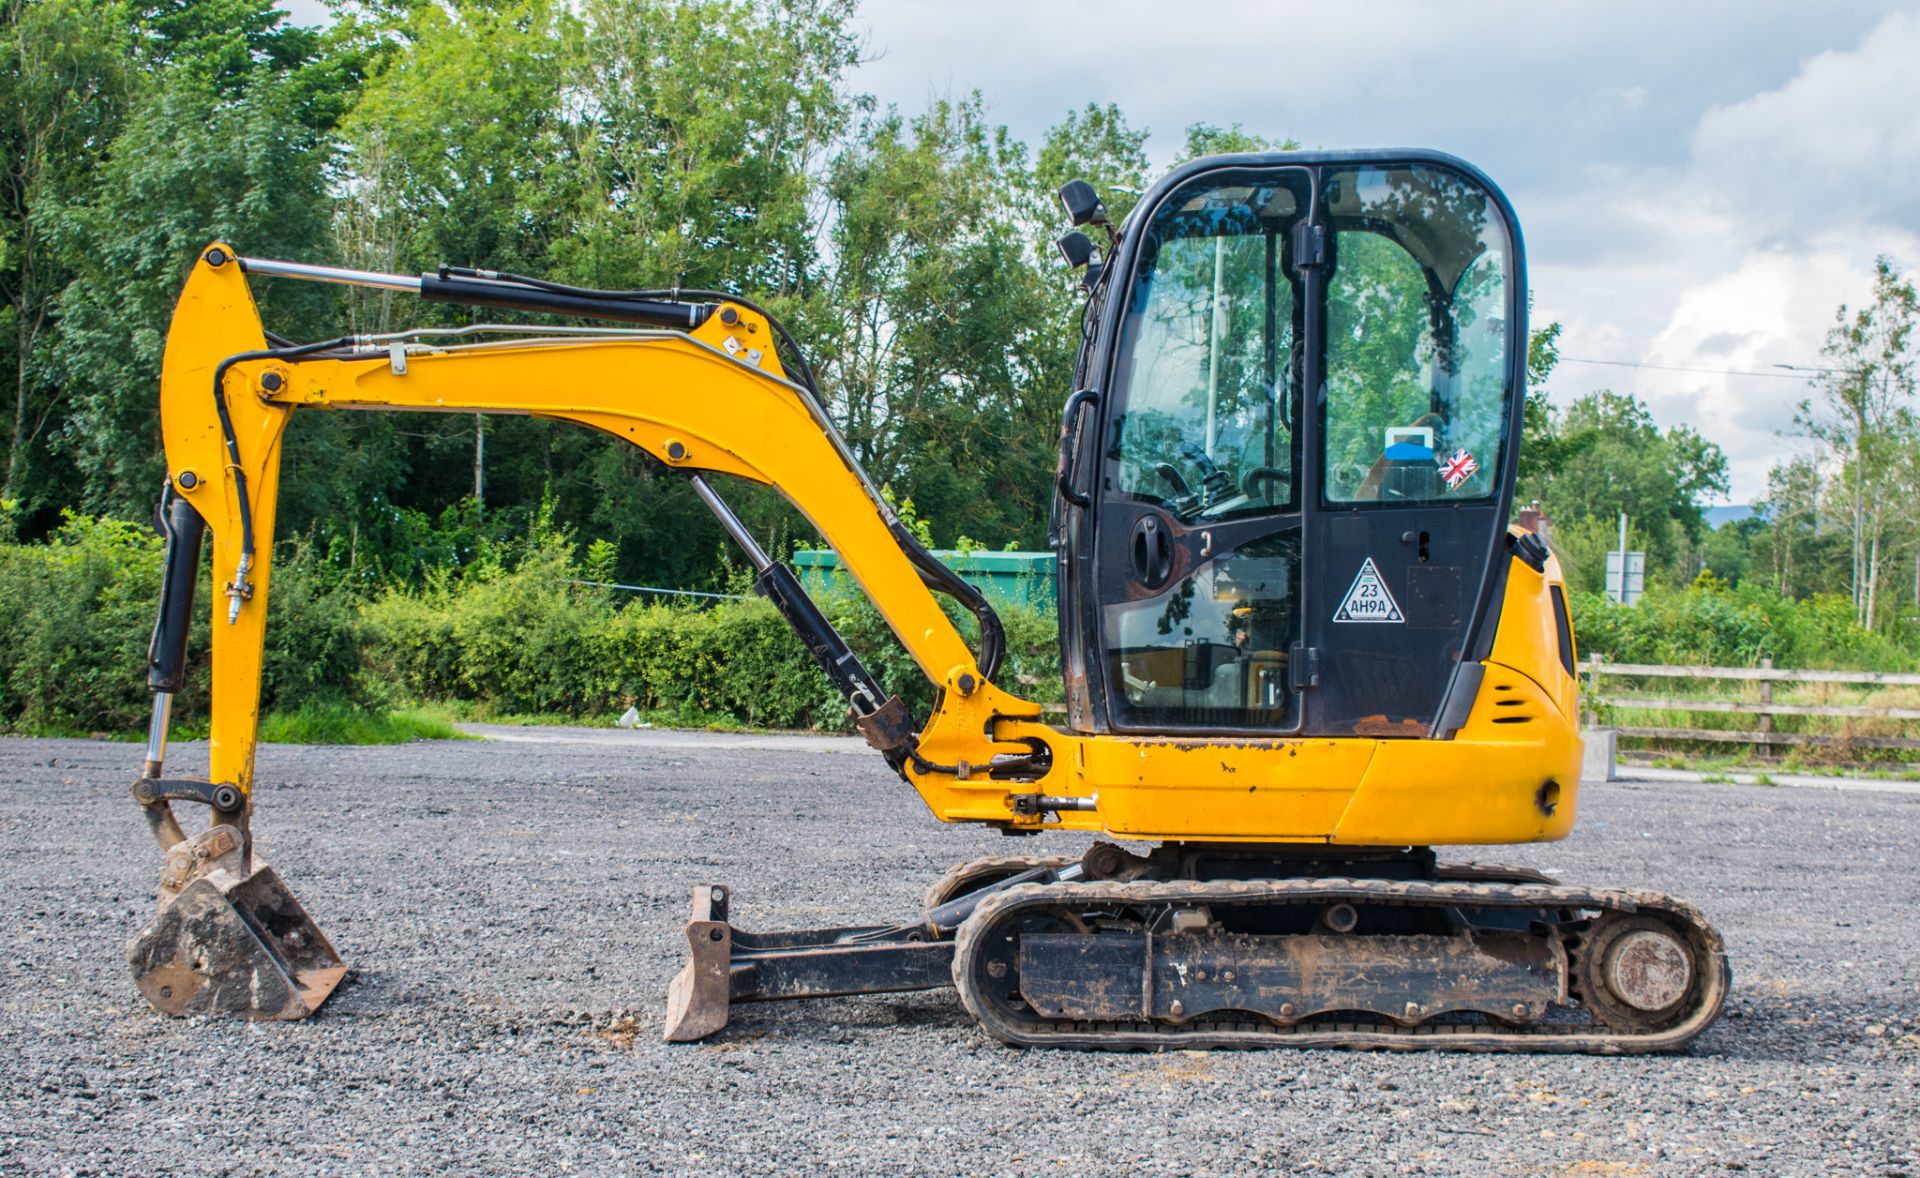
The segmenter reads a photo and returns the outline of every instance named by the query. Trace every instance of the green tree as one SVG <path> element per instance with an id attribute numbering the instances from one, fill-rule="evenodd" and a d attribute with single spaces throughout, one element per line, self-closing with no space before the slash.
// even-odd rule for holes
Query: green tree
<path id="1" fill-rule="evenodd" d="M 964 531 L 1039 542 L 1053 420 L 1067 389 L 1048 333 L 1060 330 L 1025 217 L 1034 197 L 1024 147 L 986 119 L 978 94 L 959 102 L 937 101 L 925 114 L 909 119 L 892 110 L 867 119 L 832 166 L 828 183 L 835 213 L 829 301 L 839 314 L 822 362 L 833 404 L 857 456 L 878 481 L 913 487 L 913 498 L 943 540 Z"/>
<path id="2" fill-rule="evenodd" d="M 550 244 L 572 232 L 583 130 L 562 111 L 563 95 L 576 80 L 582 48 L 580 24 L 564 6 L 544 0 L 411 8 L 394 27 L 351 29 L 358 39 L 397 38 L 398 45 L 383 53 L 371 52 L 370 74 L 341 125 L 358 181 L 352 188 L 346 247 L 360 247 L 356 260 L 383 269 L 418 269 L 443 263 L 514 271 L 551 270 Z M 394 306 L 384 303 L 375 313 L 361 308 L 355 322 L 379 331 L 394 324 Z M 432 313 L 414 303 L 403 321 L 419 322 Z"/>
<path id="3" fill-rule="evenodd" d="M 1876 259 L 1872 302 L 1854 311 L 1842 304 L 1821 353 L 1833 367 L 1816 378 L 1820 396 L 1802 402 L 1794 422 L 1801 433 L 1818 441 L 1839 465 L 1851 541 L 1850 594 L 1861 626 L 1871 629 L 1875 623 L 1884 544 L 1889 523 L 1904 496 L 1894 494 L 1898 479 L 1916 443 L 1914 329 L 1920 318 L 1920 297 L 1887 256 Z"/>
<path id="4" fill-rule="evenodd" d="M 1050 215 L 1058 210 L 1050 201 L 1061 185 L 1074 178 L 1088 181 L 1101 196 L 1115 225 L 1125 220 L 1148 183 L 1149 166 L 1145 150 L 1148 131 L 1131 127 L 1117 104 L 1089 104 L 1079 111 L 1069 111 L 1062 121 L 1048 130 L 1036 155 L 1033 173 L 1034 197 Z M 1047 216 L 1043 222 L 1050 231 L 1048 240 L 1063 230 L 1055 217 Z"/>
<path id="5" fill-rule="evenodd" d="M 1767 494 L 1760 506 L 1771 523 L 1763 538 L 1776 590 L 1784 596 L 1797 597 L 1819 586 L 1812 578 L 1818 575 L 1817 548 L 1822 532 L 1820 525 L 1821 472 L 1812 456 L 1802 455 L 1775 465 L 1769 472 Z"/>
<path id="6" fill-rule="evenodd" d="M 97 0 L 10 0 L 0 12 L 0 106 L 6 113 L 0 128 L 0 315 L 0 346 L 14 386 L 0 499 L 20 502 L 16 514 L 51 521 L 68 498 L 68 477 L 45 443 L 63 422 L 66 397 L 51 360 L 58 300 L 74 274 L 50 244 L 50 230 L 72 209 L 84 208 L 92 199 L 99 165 L 125 116 L 130 84 L 131 29 L 122 6 Z"/>
<path id="7" fill-rule="evenodd" d="M 1554 427 L 1554 411 L 1546 384 L 1559 360 L 1559 340 L 1563 325 L 1554 321 L 1530 333 L 1527 354 L 1527 386 L 1523 407 L 1523 437 L 1517 477 L 1516 503 L 1521 504 L 1541 499 L 1546 485 L 1559 471 L 1564 460 L 1562 445 Z"/>
<path id="8" fill-rule="evenodd" d="M 156 388 L 166 325 L 185 272 L 200 248 L 215 238 L 235 241 L 264 256 L 314 257 L 323 251 L 331 207 L 325 178 L 332 150 L 326 128 L 311 124 L 312 93 L 299 77 L 307 62 L 298 55 L 250 54 L 238 65 L 231 41 L 221 36 L 194 37 L 136 25 L 165 71 L 142 81 L 135 106 L 100 166 L 89 203 L 58 209 L 48 235 L 73 276 L 58 299 L 59 330 L 52 361 L 71 410 L 55 443 L 79 473 L 76 497 L 88 510 L 139 517 L 149 508 L 162 472 Z M 313 287 L 263 291 L 264 309 L 270 316 L 308 325 L 330 326 L 332 297 Z M 287 478 L 297 486 L 305 461 L 323 469 L 331 460 L 322 454 L 294 461 Z M 292 37 L 302 53 L 318 50 L 316 39 Z M 264 0 L 252 8 L 281 20 Z"/>
<path id="9" fill-rule="evenodd" d="M 1275 139 L 1247 131 L 1237 122 L 1226 128 L 1202 122 L 1190 125 L 1187 129 L 1185 142 L 1175 161 L 1180 162 L 1209 155 L 1274 151 L 1299 150 L 1300 143 L 1290 137 Z"/>
<path id="10" fill-rule="evenodd" d="M 211 84 L 225 98 L 244 101 L 260 69 L 283 75 L 302 69 L 319 56 L 322 34 L 314 29 L 288 24 L 286 13 L 258 0 L 164 0 L 135 5 L 136 48 L 152 74 L 191 76 Z"/>
<path id="11" fill-rule="evenodd" d="M 588 38 L 580 91 L 593 126 L 582 152 L 586 179 L 575 234 L 558 245 L 559 275 L 595 287 L 713 288 L 754 297 L 787 321 L 809 350 L 830 348 L 839 314 L 818 249 L 831 208 L 823 177 L 854 113 L 844 76 L 859 56 L 850 0 L 709 0 L 699 3 L 601 1 L 587 4 Z M 622 568 L 684 583 L 718 583 L 733 556 L 704 509 L 679 477 L 667 476 L 632 448 L 571 432 L 555 439 L 555 470 L 581 473 L 554 483 L 566 519 L 620 544 Z M 779 497 L 744 487 L 732 496 L 736 509 L 772 552 L 813 537 L 812 528 Z"/>
<path id="12" fill-rule="evenodd" d="M 341 33 L 368 59 L 367 75 L 341 125 L 352 176 L 334 226 L 334 254 L 345 264 L 381 271 L 418 272 L 446 264 L 550 275 L 557 269 L 552 246 L 577 232 L 586 121 L 565 109 L 565 95 L 575 92 L 585 53 L 583 24 L 566 6 L 544 0 L 412 6 L 349 22 Z M 393 501 L 393 513 L 367 518 L 336 493 L 316 512 L 317 534 L 336 553 L 344 532 L 349 559 L 391 566 L 405 561 L 413 510 L 439 516 L 464 495 L 484 502 L 490 475 L 516 504 L 508 519 L 521 520 L 544 491 L 551 426 L 475 416 L 402 424 L 376 418 L 334 428 L 335 439 L 358 458 L 354 468 L 368 481 L 361 491 Z M 354 291 L 348 305 L 353 330 L 381 332 L 425 325 L 453 325 L 503 317 L 397 298 L 390 292 Z M 525 478 L 529 458 L 538 469 Z"/>
<path id="13" fill-rule="evenodd" d="M 354 178 L 338 224 L 339 253 L 349 264 L 403 272 L 448 263 L 520 272 L 602 288 L 719 288 L 766 301 L 805 337 L 822 335 L 819 172 L 851 109 L 842 78 L 858 52 L 847 26 L 851 6 L 838 0 L 720 0 L 566 5 L 545 0 L 373 9 L 350 32 L 373 64 L 363 94 L 345 123 Z M 395 514 L 355 541 L 394 563 L 420 525 L 469 495 L 492 506 L 481 529 L 491 535 L 527 523 L 527 506 L 550 495 L 561 522 L 615 544 L 622 576 L 693 585 L 721 575 L 721 541 L 696 498 L 632 447 L 575 428 L 509 418 L 439 419 L 363 439 L 371 447 L 387 438 L 400 479 L 385 487 Z M 365 294 L 354 303 L 354 324 L 379 329 L 514 318 Z M 806 525 L 772 496 L 746 491 L 735 506 L 773 550 Z"/>
<path id="14" fill-rule="evenodd" d="M 577 99 L 594 130 L 582 153 L 590 177 L 576 237 L 563 248 L 570 275 L 588 284 L 709 287 L 788 299 L 809 290 L 817 254 L 816 170 L 847 126 L 851 103 L 844 91 L 844 74 L 858 59 L 851 0 L 704 0 L 680 3 L 589 0 L 585 8 L 589 32 Z"/>
<path id="15" fill-rule="evenodd" d="M 1073 178 L 1088 181 L 1100 195 L 1115 226 L 1124 223 L 1148 184 L 1148 162 L 1145 152 L 1146 130 L 1131 128 L 1118 106 L 1090 104 L 1080 111 L 1071 111 L 1043 137 L 1029 181 L 1028 189 L 1017 210 L 1031 227 L 1040 291 L 1048 304 L 1046 329 L 1034 342 L 1036 395 L 1057 410 L 1069 390 L 1084 325 L 1085 294 L 1074 275 L 1067 272 L 1053 243 L 1067 230 L 1057 199 L 1058 188 Z M 1047 468 L 1032 471 L 1034 479 L 1045 479 Z"/>
<path id="16" fill-rule="evenodd" d="M 1624 512 L 1630 520 L 1630 546 L 1646 551 L 1650 571 L 1664 571 L 1669 582 L 1681 583 L 1692 578 L 1687 559 L 1705 536 L 1704 503 L 1728 489 L 1726 458 L 1719 448 L 1685 425 L 1661 431 L 1643 402 L 1630 395 L 1601 390 L 1581 398 L 1557 419 L 1553 439 L 1559 455 L 1558 469 L 1541 475 L 1541 500 L 1555 523 L 1555 536 L 1578 587 L 1597 591 L 1604 576 L 1604 553 L 1614 546 L 1618 516 Z"/>

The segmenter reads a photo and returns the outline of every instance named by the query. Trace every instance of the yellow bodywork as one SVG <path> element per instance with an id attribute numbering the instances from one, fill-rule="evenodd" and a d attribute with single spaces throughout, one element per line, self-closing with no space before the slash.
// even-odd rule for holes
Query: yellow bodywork
<path id="1" fill-rule="evenodd" d="M 1068 733 L 1040 721 L 1041 706 L 981 681 L 973 654 L 889 531 L 890 513 L 848 461 L 805 394 L 780 371 L 768 322 L 742 306 L 733 324 L 717 314 L 692 332 L 641 331 L 610 337 L 408 347 L 403 373 L 387 354 L 361 359 L 267 359 L 234 362 L 223 384 L 249 490 L 257 544 L 251 594 L 229 625 L 227 598 L 214 595 L 210 779 L 251 791 L 281 445 L 290 416 L 297 408 L 513 413 L 574 422 L 624 438 L 670 466 L 732 475 L 776 488 L 820 531 L 941 695 L 919 738 L 920 757 L 959 773 L 903 771 L 941 820 L 1096 831 L 1133 839 L 1319 843 L 1383 846 L 1528 842 L 1563 838 L 1573 823 L 1581 755 L 1575 717 L 1575 682 L 1560 663 L 1549 589 L 1561 576 L 1551 560 L 1543 575 L 1517 560 L 1510 567 L 1499 629 L 1471 715 L 1453 739 L 1184 739 Z M 211 265 L 203 252 L 184 289 L 168 337 L 162 376 L 162 418 L 169 475 L 211 530 L 215 586 L 234 581 L 240 551 L 239 501 L 215 409 L 212 378 L 223 359 L 268 346 L 240 264 Z M 983 768 L 998 754 L 1027 754 L 1034 739 L 1052 750 L 1051 769 L 1037 782 L 992 781 Z M 1014 813 L 1015 793 L 1094 799 L 1093 810 L 1060 809 L 1057 818 Z"/>

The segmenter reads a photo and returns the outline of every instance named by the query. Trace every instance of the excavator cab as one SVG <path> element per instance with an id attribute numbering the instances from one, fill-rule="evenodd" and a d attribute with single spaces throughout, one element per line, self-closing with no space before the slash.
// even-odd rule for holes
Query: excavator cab
<path id="1" fill-rule="evenodd" d="M 1477 171 L 1443 156 L 1409 152 L 1213 158 L 1176 170 L 1133 212 L 1117 255 L 1098 277 L 1078 372 L 1084 388 L 1068 426 L 1054 514 L 1070 718 L 1080 732 L 1419 737 L 1443 735 L 1447 702 L 1468 703 L 1497 621 L 1521 417 L 1526 331 L 1525 279 L 1518 229 L 1502 194 Z"/>

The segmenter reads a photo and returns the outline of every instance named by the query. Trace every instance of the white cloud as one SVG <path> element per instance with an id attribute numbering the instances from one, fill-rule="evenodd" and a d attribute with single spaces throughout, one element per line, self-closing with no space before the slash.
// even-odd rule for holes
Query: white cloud
<path id="1" fill-rule="evenodd" d="M 1809 228 L 1914 226 L 1920 213 L 1920 12 L 1890 15 L 1853 50 L 1822 52 L 1808 59 L 1789 84 L 1740 102 L 1713 108 L 1703 116 L 1692 140 L 1696 177 L 1716 183 L 1733 205 L 1767 232 L 1795 238 Z"/>
<path id="2" fill-rule="evenodd" d="M 1680 368 L 1716 368 L 1767 374 L 1752 376 L 1569 365 L 1553 383 L 1563 398 L 1598 386 L 1630 389 L 1644 398 L 1663 423 L 1692 423 L 1730 455 L 1736 503 L 1759 495 L 1774 461 L 1807 445 L 1791 435 L 1794 407 L 1812 390 L 1773 366 L 1814 364 L 1837 305 L 1865 298 L 1874 256 L 1886 252 L 1912 269 L 1920 258 L 1920 16 L 1895 12 L 1866 33 L 1853 48 L 1813 52 L 1779 86 L 1704 110 L 1688 138 L 1691 152 L 1684 166 L 1606 169 L 1588 200 L 1606 208 L 1598 220 L 1614 240 L 1590 239 L 1575 265 L 1543 267 L 1536 281 L 1546 313 L 1564 318 L 1566 355 L 1587 358 L 1623 358 Z M 1576 218 L 1578 209 L 1561 203 L 1551 215 Z"/>

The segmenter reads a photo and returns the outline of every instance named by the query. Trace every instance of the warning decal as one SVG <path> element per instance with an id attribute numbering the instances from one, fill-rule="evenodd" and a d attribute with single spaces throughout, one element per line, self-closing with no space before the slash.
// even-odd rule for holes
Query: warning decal
<path id="1" fill-rule="evenodd" d="M 1356 577 L 1333 618 L 1333 622 L 1372 623 L 1404 623 L 1404 618 L 1371 557 L 1365 559 Z"/>

